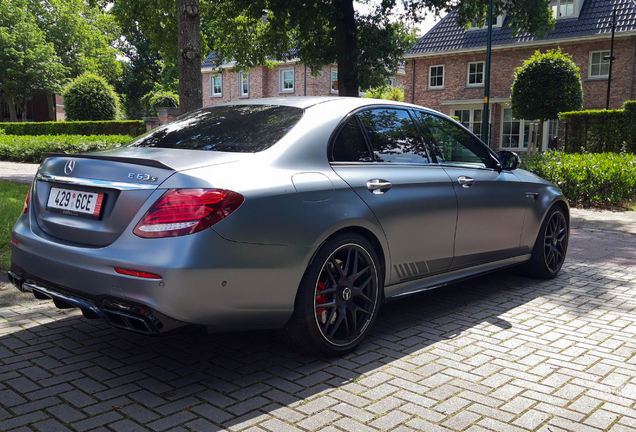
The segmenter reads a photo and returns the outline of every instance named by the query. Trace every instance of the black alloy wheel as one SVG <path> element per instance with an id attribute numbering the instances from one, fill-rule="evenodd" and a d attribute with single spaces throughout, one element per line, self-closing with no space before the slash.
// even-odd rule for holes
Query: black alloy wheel
<path id="1" fill-rule="evenodd" d="M 356 243 L 342 245 L 334 251 L 324 263 L 321 270 L 315 287 L 314 302 L 314 317 L 319 330 L 323 338 L 331 345 L 343 347 L 353 343 L 363 336 L 373 317 L 377 304 L 378 291 L 377 270 L 369 252 Z"/>
<path id="2" fill-rule="evenodd" d="M 566 255 L 568 239 L 568 230 L 567 223 L 563 214 L 559 211 L 553 213 L 548 221 L 545 232 L 544 243 L 544 252 L 545 264 L 548 270 L 552 273 L 558 272 L 562 266 Z"/>
<path id="3" fill-rule="evenodd" d="M 373 246 L 363 237 L 356 233 L 345 233 L 337 235 L 325 242 L 316 254 L 306 271 L 300 284 L 292 317 L 284 328 L 285 336 L 303 350 L 326 356 L 337 356 L 352 351 L 368 334 L 378 312 L 382 290 L 382 278 L 378 258 Z"/>

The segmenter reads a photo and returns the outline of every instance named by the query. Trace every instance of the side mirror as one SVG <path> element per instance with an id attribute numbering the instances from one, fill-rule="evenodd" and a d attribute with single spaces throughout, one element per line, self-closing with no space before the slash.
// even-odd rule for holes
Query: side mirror
<path id="1" fill-rule="evenodd" d="M 499 153 L 499 159 L 500 165 L 502 170 L 514 170 L 518 168 L 521 163 L 521 159 L 518 154 L 514 152 L 503 151 Z"/>

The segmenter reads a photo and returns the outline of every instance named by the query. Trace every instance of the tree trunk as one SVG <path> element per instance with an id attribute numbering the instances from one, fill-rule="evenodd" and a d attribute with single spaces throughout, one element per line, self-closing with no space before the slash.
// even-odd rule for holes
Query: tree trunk
<path id="1" fill-rule="evenodd" d="M 355 14 L 353 6 L 353 0 L 335 0 L 334 4 L 336 9 L 336 45 L 338 69 L 338 90 L 340 96 L 346 96 L 359 97 L 359 83 L 357 75 L 355 73 L 355 67 L 357 59 L 357 40 L 355 20 Z"/>
<path id="2" fill-rule="evenodd" d="M 15 103 L 15 98 L 11 96 L 7 96 L 7 102 L 9 107 L 10 119 L 11 122 L 17 122 L 17 115 Z"/>
<path id="3" fill-rule="evenodd" d="M 180 106 L 182 114 L 193 110 L 202 107 L 201 43 L 200 36 L 200 11 L 199 0 L 177 0 L 178 30 L 178 54 L 179 86 Z"/>
<path id="4" fill-rule="evenodd" d="M 48 94 L 47 97 L 48 104 L 49 120 L 52 121 L 56 121 L 56 111 L 55 94 Z"/>

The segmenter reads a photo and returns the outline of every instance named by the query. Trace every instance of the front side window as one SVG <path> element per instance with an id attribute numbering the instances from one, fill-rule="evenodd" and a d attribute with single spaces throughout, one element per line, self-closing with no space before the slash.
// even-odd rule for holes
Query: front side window
<path id="1" fill-rule="evenodd" d="M 258 152 L 269 148 L 285 136 L 300 120 L 304 112 L 301 108 L 273 105 L 236 105 L 232 106 L 218 106 L 201 109 L 190 112 L 142 136 L 128 144 L 129 147 L 141 147 L 230 152 Z"/>
<path id="2" fill-rule="evenodd" d="M 484 86 L 484 62 L 473 62 L 468 64 L 467 81 L 467 86 Z"/>
<path id="3" fill-rule="evenodd" d="M 478 140 L 473 137 L 455 123 L 447 119 L 423 111 L 419 112 L 421 121 L 425 126 L 428 131 L 427 138 L 433 141 L 432 143 L 436 156 L 438 162 L 448 165 L 455 165 L 476 168 L 494 168 L 493 158 L 487 148 Z"/>
<path id="4" fill-rule="evenodd" d="M 607 78 L 609 75 L 609 59 L 604 61 L 604 57 L 609 57 L 611 51 L 597 51 L 593 52 L 590 52 L 590 58 L 588 78 Z"/>
<path id="5" fill-rule="evenodd" d="M 360 127 L 357 117 L 355 115 L 347 121 L 339 133 L 332 147 L 331 157 L 331 161 L 336 162 L 370 162 L 373 160 L 364 136 Z"/>
<path id="6" fill-rule="evenodd" d="M 222 76 L 219 74 L 215 74 L 210 76 L 210 96 L 213 97 L 221 97 L 222 95 Z"/>
<path id="7" fill-rule="evenodd" d="M 338 93 L 338 71 L 336 67 L 332 67 L 331 70 L 331 93 Z"/>
<path id="8" fill-rule="evenodd" d="M 279 69 L 279 92 L 284 93 L 294 93 L 294 69 L 292 68 Z"/>
<path id="9" fill-rule="evenodd" d="M 428 155 L 423 141 L 420 136 L 410 115 L 406 110 L 384 108 L 364 111 L 359 114 L 359 118 L 368 136 L 375 161 L 386 163 L 403 163 L 416 164 L 429 163 Z"/>
<path id="10" fill-rule="evenodd" d="M 442 88 L 444 85 L 444 68 L 443 64 L 438 66 L 431 66 L 429 70 L 429 88 Z"/>
<path id="11" fill-rule="evenodd" d="M 239 72 L 239 96 L 244 97 L 250 96 L 249 95 L 249 73 L 247 72 L 243 71 Z"/>

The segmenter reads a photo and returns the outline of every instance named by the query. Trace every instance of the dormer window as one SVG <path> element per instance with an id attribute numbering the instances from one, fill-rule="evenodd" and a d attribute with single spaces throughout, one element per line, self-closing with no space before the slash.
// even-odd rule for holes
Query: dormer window
<path id="1" fill-rule="evenodd" d="M 574 18 L 578 17 L 580 8 L 582 4 L 582 0 L 551 0 L 551 7 L 553 14 L 554 18 L 559 19 L 563 19 Z"/>
<path id="2" fill-rule="evenodd" d="M 498 16 L 493 16 L 492 23 L 492 27 L 495 28 L 500 28 L 502 27 L 505 16 L 504 15 L 500 15 Z M 486 22 L 482 27 L 478 26 L 476 22 L 472 22 L 469 27 L 468 30 L 479 30 L 486 29 L 489 27 L 488 26 Z"/>

